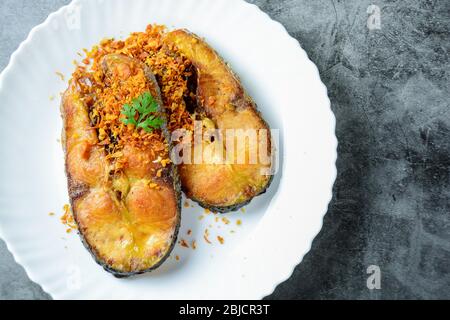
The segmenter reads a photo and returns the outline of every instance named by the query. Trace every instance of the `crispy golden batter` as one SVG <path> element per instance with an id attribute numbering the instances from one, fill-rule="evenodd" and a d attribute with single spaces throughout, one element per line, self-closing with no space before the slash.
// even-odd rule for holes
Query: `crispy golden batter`
<path id="1" fill-rule="evenodd" d="M 73 78 L 79 89 L 86 97 L 86 101 L 90 108 L 90 118 L 95 128 L 99 129 L 99 137 L 100 143 L 106 146 L 108 153 L 113 154 L 118 158 L 122 158 L 120 152 L 125 145 L 131 145 L 140 148 L 150 144 L 154 150 L 159 141 L 154 135 L 143 132 L 138 133 L 125 127 L 120 121 L 120 117 L 118 105 L 124 102 L 128 103 L 125 98 L 138 96 L 144 89 L 144 83 L 135 77 L 128 79 L 128 86 L 110 87 L 108 83 L 104 81 L 102 62 L 105 56 L 111 54 L 119 54 L 134 58 L 146 64 L 158 80 L 163 104 L 168 117 L 168 127 L 171 131 L 180 128 L 192 129 L 192 117 L 186 109 L 186 101 L 192 100 L 192 94 L 187 85 L 187 80 L 191 74 L 191 63 L 184 57 L 179 54 L 174 50 L 170 50 L 163 44 L 162 39 L 166 29 L 162 26 L 156 25 L 149 25 L 144 32 L 134 32 L 125 40 L 104 39 L 98 46 L 94 46 L 90 51 L 85 50 L 86 56 L 82 65 L 78 65 L 74 73 Z M 93 102 L 88 98 L 100 94 L 101 101 Z M 121 71 L 126 73 L 131 71 L 126 69 Z M 119 170 L 121 162 L 117 163 Z"/>

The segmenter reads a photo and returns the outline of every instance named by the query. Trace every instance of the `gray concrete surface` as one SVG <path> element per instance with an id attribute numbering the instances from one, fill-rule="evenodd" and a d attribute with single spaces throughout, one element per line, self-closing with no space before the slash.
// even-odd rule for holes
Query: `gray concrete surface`
<path id="1" fill-rule="evenodd" d="M 293 0 L 276 1 L 266 0 L 252 0 L 274 19 L 280 21 L 299 42 L 319 68 L 322 79 L 328 88 L 333 110 L 337 119 L 336 133 L 339 140 L 338 176 L 334 188 L 334 195 L 320 233 L 315 240 L 311 250 L 289 280 L 279 285 L 269 299 L 450 299 L 450 186 L 449 182 L 450 150 L 449 77 L 450 2 L 446 0 L 382 1 L 370 0 L 317 0 L 313 1 Z M 48 14 L 67 2 L 63 0 L 1 0 L 0 5 L 0 69 L 6 67 L 9 57 L 33 26 L 43 21 Z M 4 244 L 0 242 L 0 299 L 43 299 L 50 298 L 38 286 L 28 280 L 22 268 L 14 262 Z M 371 265 L 378 265 L 381 271 L 381 289 L 369 290 L 366 285 L 367 269 Z M 368 8 L 372 3 L 380 7 L 381 29 L 367 28 Z"/>

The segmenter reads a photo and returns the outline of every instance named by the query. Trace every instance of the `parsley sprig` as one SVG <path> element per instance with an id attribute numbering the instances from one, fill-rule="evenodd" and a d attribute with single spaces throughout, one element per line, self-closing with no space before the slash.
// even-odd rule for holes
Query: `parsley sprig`
<path id="1" fill-rule="evenodd" d="M 141 128 L 150 134 L 154 129 L 160 129 L 163 123 L 163 119 L 154 114 L 158 111 L 158 103 L 149 92 L 146 92 L 141 95 L 133 100 L 131 104 L 127 104 L 123 105 L 121 113 L 127 117 L 120 120 L 126 125 L 132 124 L 138 128 Z"/>

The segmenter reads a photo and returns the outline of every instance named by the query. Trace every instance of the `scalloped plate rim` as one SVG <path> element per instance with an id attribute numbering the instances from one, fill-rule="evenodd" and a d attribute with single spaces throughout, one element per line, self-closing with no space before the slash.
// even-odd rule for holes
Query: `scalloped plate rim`
<path id="1" fill-rule="evenodd" d="M 272 24 L 272 28 L 277 28 L 286 35 L 284 41 L 290 41 L 296 48 L 300 54 L 304 54 L 308 63 L 312 66 L 315 72 L 315 76 L 321 83 L 324 96 L 327 102 L 330 119 L 331 130 L 333 133 L 332 139 L 333 151 L 332 175 L 329 179 L 330 183 L 328 193 L 328 202 L 324 205 L 324 209 L 321 215 L 316 230 L 313 232 L 316 236 L 322 227 L 323 222 L 323 218 L 326 214 L 328 205 L 332 197 L 332 189 L 337 173 L 336 167 L 337 151 L 337 140 L 334 133 L 336 123 L 334 115 L 331 110 L 330 103 L 327 93 L 327 89 L 320 79 L 320 75 L 316 65 L 310 59 L 297 40 L 290 36 L 285 28 L 281 23 L 271 19 L 268 14 L 262 11 L 257 5 L 246 2 L 242 0 L 230 0 L 236 5 L 242 5 L 252 7 L 252 10 L 258 10 L 257 14 L 263 15 L 267 22 Z M 2 91 L 4 86 L 4 80 L 9 72 L 13 69 L 18 55 L 32 42 L 35 35 L 40 29 L 48 27 L 51 21 L 73 6 L 85 0 L 73 0 L 68 4 L 61 7 L 56 11 L 49 14 L 47 18 L 40 24 L 32 28 L 25 40 L 21 42 L 17 49 L 13 52 L 7 65 L 0 75 L 0 91 Z M 0 222 L 0 237 L 5 241 L 7 248 L 12 254 L 16 262 L 23 266 L 28 277 L 33 281 L 39 284 L 43 290 L 54 298 L 58 298 L 58 293 L 51 291 L 46 283 L 37 282 L 37 277 L 31 267 L 23 262 L 20 256 L 17 252 L 14 244 L 5 237 L 2 224 Z M 269 286 L 271 288 L 263 292 L 259 293 L 257 298 L 262 298 L 272 293 L 277 285 L 286 280 L 291 276 L 295 268 L 302 260 L 304 255 L 308 253 L 311 247 L 314 237 L 310 239 L 307 250 L 299 255 L 296 264 L 288 266 L 289 272 L 281 273 L 276 276 L 277 280 Z"/>

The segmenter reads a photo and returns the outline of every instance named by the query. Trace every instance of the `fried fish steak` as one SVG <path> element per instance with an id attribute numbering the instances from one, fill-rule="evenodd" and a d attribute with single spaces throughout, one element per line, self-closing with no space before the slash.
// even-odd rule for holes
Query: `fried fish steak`
<path id="1" fill-rule="evenodd" d="M 202 39 L 186 30 L 176 30 L 166 34 L 163 40 L 168 47 L 180 53 L 190 60 L 195 69 L 196 100 L 195 117 L 201 119 L 202 130 L 212 130 L 218 132 L 222 139 L 202 139 L 202 163 L 195 162 L 195 154 L 200 152 L 193 149 L 196 143 L 192 143 L 192 160 L 190 164 L 183 163 L 179 167 L 179 171 L 183 190 L 187 196 L 206 208 L 221 212 L 226 212 L 238 209 L 249 202 L 256 196 L 265 192 L 272 180 L 271 167 L 273 163 L 271 138 L 269 126 L 258 111 L 255 103 L 245 91 L 240 81 L 230 68 L 216 52 Z M 230 131 L 238 135 L 256 131 L 258 135 L 258 144 L 243 143 L 239 144 L 235 138 L 234 152 L 230 153 L 225 142 Z M 217 154 L 216 150 L 224 150 L 220 152 L 227 161 L 214 161 Z M 264 160 L 259 157 L 260 153 L 265 155 Z M 231 154 L 232 161 L 224 154 Z M 256 162 L 252 157 L 256 154 L 258 158 Z"/>
<path id="2" fill-rule="evenodd" d="M 120 170 L 116 170 L 114 164 L 114 156 L 107 152 L 104 145 L 99 144 L 98 129 L 93 126 L 89 113 L 89 106 L 96 97 L 85 96 L 80 88 L 81 83 L 72 79 L 67 90 L 63 95 L 61 109 L 64 125 L 63 136 L 69 195 L 75 220 L 83 243 L 100 265 L 117 277 L 125 277 L 146 272 L 157 268 L 169 255 L 176 241 L 180 220 L 180 190 L 176 166 L 159 161 L 171 147 L 169 135 L 165 126 L 156 133 L 161 135 L 167 146 L 166 150 L 153 150 L 152 145 L 138 148 L 131 144 L 126 144 L 120 152 L 123 166 Z M 148 91 L 156 99 L 159 108 L 163 108 L 159 88 L 154 76 L 147 67 L 137 60 L 119 54 L 110 54 L 103 58 L 102 65 L 104 81 L 108 84 L 108 90 L 120 89 L 128 81 L 142 78 L 143 90 Z"/>

